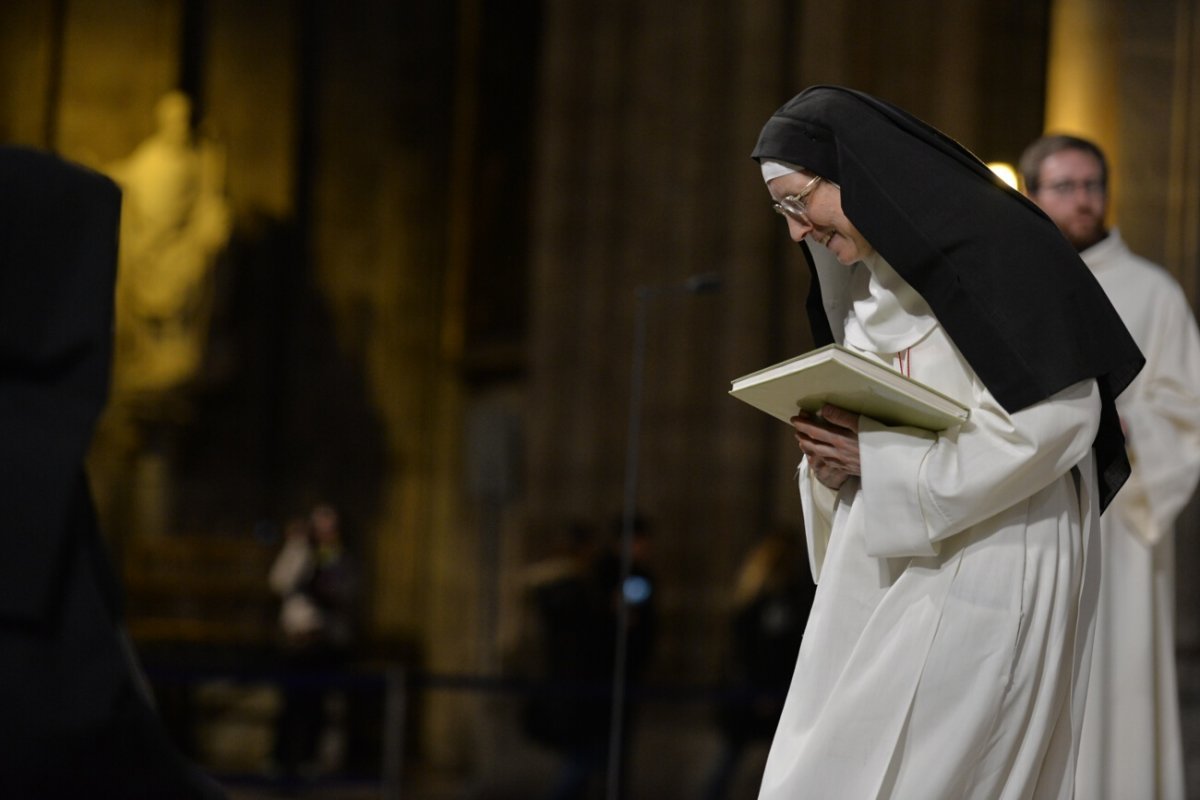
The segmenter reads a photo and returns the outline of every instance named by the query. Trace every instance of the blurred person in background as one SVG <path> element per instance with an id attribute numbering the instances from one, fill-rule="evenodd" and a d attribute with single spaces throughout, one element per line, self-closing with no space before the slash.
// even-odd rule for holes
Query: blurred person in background
<path id="1" fill-rule="evenodd" d="M 1182 800 L 1185 793 L 1174 632 L 1174 526 L 1177 515 L 1193 495 L 1200 476 L 1200 335 L 1190 306 L 1180 286 L 1166 270 L 1132 253 L 1117 228 L 1107 229 L 1108 161 L 1096 143 L 1074 136 L 1050 134 L 1028 145 L 1019 163 L 1024 190 L 1058 226 L 1103 287 L 1147 360 L 1145 368 L 1117 401 L 1133 473 L 1101 520 L 1103 576 L 1077 780 L 1077 796 L 1091 800 Z"/>
<path id="2" fill-rule="evenodd" d="M 524 734 L 559 756 L 559 766 L 547 798 L 551 800 L 573 800 L 586 797 L 596 776 L 602 773 L 609 732 L 609 708 L 613 646 L 604 593 L 595 577 L 597 546 L 595 531 L 588 524 L 569 523 L 558 551 L 530 566 L 523 580 L 524 627 L 518 666 L 534 681 L 521 713 Z"/>
<path id="3" fill-rule="evenodd" d="M 293 519 L 286 525 L 284 542 L 269 574 L 270 587 L 281 597 L 280 615 L 288 682 L 276 728 L 275 753 L 276 764 L 288 778 L 307 773 L 328 773 L 336 770 L 345 759 L 345 711 L 348 699 L 342 693 L 330 691 L 329 684 L 347 664 L 357 639 L 360 586 L 360 567 L 344 540 L 339 513 L 331 504 L 318 504 L 306 519 Z M 334 709 L 341 709 L 343 719 L 337 721 Z"/>
<path id="4" fill-rule="evenodd" d="M 659 628 L 660 586 L 653 566 L 654 558 L 653 526 L 650 518 L 635 512 L 627 525 L 624 516 L 613 519 L 609 547 L 602 550 L 596 565 L 596 576 L 605 600 L 605 629 L 612 647 L 608 660 L 614 679 L 611 709 L 620 711 L 620 725 L 616 725 L 615 715 L 610 721 L 609 744 L 605 754 L 608 767 L 608 781 L 616 784 L 615 797 L 629 798 L 629 783 L 637 751 L 636 743 L 641 711 L 645 704 L 646 680 L 655 654 Z M 615 676 L 623 646 L 623 684 L 618 696 Z M 622 571 L 626 545 L 628 545 L 628 572 Z"/>
<path id="5" fill-rule="evenodd" d="M 725 657 L 717 717 L 722 739 L 721 753 L 705 788 L 704 800 L 725 800 L 746 749 L 757 742 L 769 742 L 778 722 L 814 594 L 814 585 L 804 565 L 796 534 L 783 530 L 768 533 L 749 551 L 738 571 L 732 599 L 729 640 Z"/>

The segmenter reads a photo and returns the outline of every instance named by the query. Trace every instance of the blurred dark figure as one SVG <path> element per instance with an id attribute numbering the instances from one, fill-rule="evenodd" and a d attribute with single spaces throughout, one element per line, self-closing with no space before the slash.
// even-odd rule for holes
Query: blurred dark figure
<path id="1" fill-rule="evenodd" d="M 612 715 L 613 679 L 620 603 L 629 603 L 626 710 L 622 733 L 628 750 L 632 703 L 651 656 L 657 622 L 654 578 L 650 569 L 649 528 L 640 518 L 633 528 L 631 573 L 622 586 L 620 523 L 612 540 L 600 547 L 593 527 L 576 522 L 568 526 L 562 551 L 532 565 L 524 582 L 524 615 L 533 623 L 518 646 L 520 666 L 539 678 L 522 712 L 522 724 L 527 737 L 561 755 L 561 766 L 548 800 L 582 800 L 600 789 L 608 762 Z"/>
<path id="2" fill-rule="evenodd" d="M 618 797 L 626 799 L 630 764 L 635 752 L 634 741 L 644 679 L 653 657 L 658 631 L 658 586 L 652 566 L 653 558 L 652 526 L 646 517 L 636 514 L 632 520 L 629 545 L 630 551 L 629 573 L 622 577 L 622 563 L 626 522 L 621 517 L 613 522 L 611 544 L 598 558 L 595 574 L 605 599 L 605 628 L 614 648 L 607 659 L 610 667 L 616 664 L 616 645 L 622 603 L 626 607 L 628 616 L 625 636 L 625 684 L 620 735 L 620 774 L 616 776 Z M 609 754 L 605 746 L 606 763 Z"/>
<path id="3" fill-rule="evenodd" d="M 597 542 L 594 530 L 582 523 L 568 525 L 562 551 L 534 564 L 529 571 L 524 590 L 525 615 L 533 623 L 524 643 L 526 665 L 539 678 L 522 711 L 522 724 L 527 737 L 561 755 L 562 764 L 549 798 L 560 800 L 585 797 L 594 776 L 602 771 L 608 738 L 613 644 L 606 601 L 595 575 Z"/>
<path id="4" fill-rule="evenodd" d="M 179 755 L 152 709 L 152 700 L 123 628 L 119 590 L 95 516 L 82 462 L 108 391 L 120 196 L 111 180 L 51 156 L 27 150 L 0 148 L 0 405 L 0 515 L 5 554 L 0 569 L 0 719 L 4 720 L 0 744 L 0 798 L 222 798 L 225 794 Z"/>
<path id="5" fill-rule="evenodd" d="M 602 552 L 596 563 L 596 577 L 607 598 L 608 623 L 615 643 L 619 606 L 623 602 L 628 605 L 629 613 L 626 659 L 626 678 L 634 694 L 644 676 L 652 657 L 657 636 L 658 620 L 657 582 L 652 568 L 653 554 L 650 521 L 638 514 L 633 520 L 631 542 L 631 559 L 629 575 L 621 580 L 621 553 L 624 522 L 620 518 L 613 523 L 613 537 L 608 548 Z"/>
<path id="6" fill-rule="evenodd" d="M 294 517 L 287 522 L 284 529 L 282 546 L 271 567 L 268 578 L 269 586 L 280 598 L 279 627 L 285 646 L 291 648 L 305 643 L 317 634 L 321 624 L 320 613 L 313 599 L 307 590 L 307 586 L 315 567 L 315 548 L 310 523 L 306 517 Z"/>
<path id="7" fill-rule="evenodd" d="M 280 620 L 287 672 L 283 706 L 276 725 L 275 760 L 285 779 L 307 773 L 334 771 L 345 756 L 334 748 L 322 753 L 323 735 L 336 745 L 338 730 L 329 711 L 335 707 L 346 708 L 347 698 L 341 693 L 329 691 L 328 679 L 349 661 L 356 638 L 360 582 L 359 566 L 344 542 L 338 511 L 327 503 L 315 507 L 307 520 L 294 519 L 286 526 L 284 543 L 269 576 L 272 589 L 281 596 Z M 343 737 L 346 728 L 344 721 L 340 727 Z"/>
<path id="8" fill-rule="evenodd" d="M 722 736 L 722 751 L 706 785 L 704 800 L 724 800 L 746 748 L 756 742 L 769 742 L 776 729 L 791 678 L 816 588 L 795 536 L 779 530 L 766 535 L 747 555 L 739 570 L 733 595 L 729 644 L 725 661 L 721 695 L 717 708 L 717 720 Z"/>

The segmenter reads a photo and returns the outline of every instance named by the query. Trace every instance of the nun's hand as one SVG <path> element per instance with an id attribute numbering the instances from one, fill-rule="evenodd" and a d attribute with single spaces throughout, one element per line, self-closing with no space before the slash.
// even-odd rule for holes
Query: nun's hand
<path id="1" fill-rule="evenodd" d="M 838 489 L 849 477 L 861 475 L 858 435 L 859 415 L 836 406 L 826 405 L 816 415 L 803 411 L 791 419 L 799 447 L 808 461 L 809 467 L 819 482 L 832 489 Z"/>

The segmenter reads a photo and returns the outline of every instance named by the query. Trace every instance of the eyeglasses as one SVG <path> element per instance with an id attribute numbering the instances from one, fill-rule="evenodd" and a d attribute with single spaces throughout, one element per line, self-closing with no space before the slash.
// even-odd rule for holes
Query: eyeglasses
<path id="1" fill-rule="evenodd" d="M 1090 196 L 1102 196 L 1105 192 L 1104 181 L 1097 179 L 1092 180 L 1080 181 L 1066 180 L 1040 186 L 1039 191 L 1048 191 L 1064 198 L 1072 196 L 1081 188 Z"/>
<path id="2" fill-rule="evenodd" d="M 815 175 L 798 193 L 781 198 L 772 205 L 776 213 L 794 218 L 806 226 L 815 227 L 809 218 L 805 201 L 814 192 L 822 178 Z"/>

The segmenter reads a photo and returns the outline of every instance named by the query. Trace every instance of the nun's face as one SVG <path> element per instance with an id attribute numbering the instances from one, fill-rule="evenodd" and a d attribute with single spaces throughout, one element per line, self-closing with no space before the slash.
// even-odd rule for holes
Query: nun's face
<path id="1" fill-rule="evenodd" d="M 789 213 L 783 215 L 787 221 L 790 237 L 798 243 L 807 237 L 826 247 L 842 265 L 850 265 L 872 254 L 874 250 L 842 211 L 840 188 L 825 180 L 819 180 L 803 198 L 806 214 L 801 216 Z M 768 190 L 777 203 L 783 198 L 800 194 L 816 175 L 806 171 L 799 171 L 775 178 L 768 183 Z"/>

